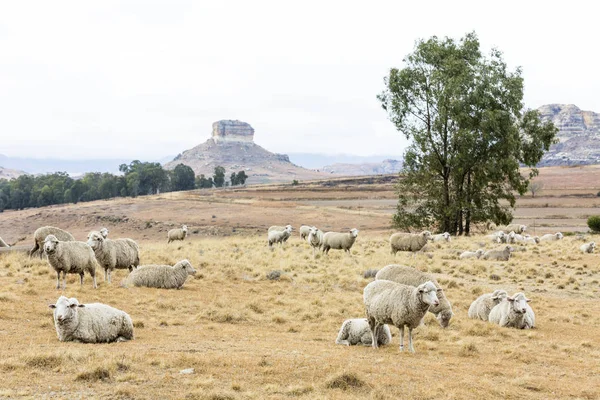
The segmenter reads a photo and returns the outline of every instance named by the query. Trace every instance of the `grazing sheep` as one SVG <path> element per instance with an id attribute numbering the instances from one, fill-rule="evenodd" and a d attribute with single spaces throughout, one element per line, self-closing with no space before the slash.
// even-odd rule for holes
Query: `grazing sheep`
<path id="1" fill-rule="evenodd" d="M 444 232 L 444 233 L 431 236 L 430 240 L 434 242 L 443 241 L 449 241 L 451 240 L 450 235 L 448 232 Z"/>
<path id="2" fill-rule="evenodd" d="M 284 226 L 272 226 L 268 228 L 268 233 L 272 232 L 273 231 L 280 231 L 289 230 L 290 234 L 290 235 L 284 238 L 283 241 L 285 243 L 291 235 L 293 229 L 292 225 L 288 225 Z"/>
<path id="3" fill-rule="evenodd" d="M 0 236 L 0 247 L 2 247 L 7 248 L 11 246 L 9 245 L 8 245 Z"/>
<path id="4" fill-rule="evenodd" d="M 522 293 L 517 293 L 510 297 L 507 297 L 498 304 L 493 307 L 489 315 L 489 321 L 504 327 L 511 327 L 519 329 L 529 329 L 535 327 L 535 316 L 532 309 L 526 304 L 531 301 Z"/>
<path id="5" fill-rule="evenodd" d="M 526 225 L 516 224 L 510 224 L 506 226 L 505 230 L 509 232 L 512 231 L 513 231 L 517 233 L 524 233 L 527 227 Z"/>
<path id="6" fill-rule="evenodd" d="M 75 241 L 74 237 L 68 232 L 56 227 L 48 226 L 44 226 L 36 230 L 34 234 L 34 244 L 33 248 L 29 252 L 30 258 L 36 251 L 38 252 L 41 260 L 44 251 L 43 247 L 45 240 L 48 235 L 52 235 L 56 237 L 59 241 Z"/>
<path id="7" fill-rule="evenodd" d="M 305 240 L 310 232 L 311 227 L 306 225 L 302 225 L 299 229 L 299 233 L 302 240 Z"/>
<path id="8" fill-rule="evenodd" d="M 270 230 L 268 233 L 268 244 L 271 248 L 274 243 L 278 243 L 282 246 L 287 240 L 291 235 L 292 229 L 293 228 L 289 225 L 281 230 Z"/>
<path id="9" fill-rule="evenodd" d="M 125 286 L 129 285 L 168 289 L 181 289 L 189 274 L 193 276 L 196 272 L 188 260 L 182 260 L 172 266 L 166 265 L 150 265 L 140 266 L 129 274 L 125 282 Z"/>
<path id="10" fill-rule="evenodd" d="M 507 291 L 499 289 L 491 293 L 487 293 L 480 296 L 470 305 L 468 312 L 468 317 L 472 319 L 479 319 L 485 321 L 489 321 L 489 315 L 492 309 L 503 300 L 508 297 Z"/>
<path id="11" fill-rule="evenodd" d="M 427 242 L 431 237 L 431 233 L 428 231 L 424 231 L 418 234 L 403 233 L 403 232 L 392 234 L 389 239 L 390 243 L 391 250 L 391 254 L 395 255 L 399 251 L 410 251 L 414 253 L 421 250 L 427 243 Z"/>
<path id="12" fill-rule="evenodd" d="M 501 261 L 508 261 L 511 255 L 512 247 L 507 245 L 501 250 L 491 250 L 487 251 L 483 254 L 482 259 L 486 260 Z"/>
<path id="13" fill-rule="evenodd" d="M 180 228 L 172 229 L 168 231 L 168 243 L 170 243 L 173 241 L 183 241 L 187 235 L 188 229 L 189 228 L 185 225 L 181 225 L 183 226 Z"/>
<path id="14" fill-rule="evenodd" d="M 358 318 L 356 319 L 346 319 L 343 323 L 336 339 L 335 343 L 345 345 L 347 346 L 361 344 L 367 346 L 372 346 L 372 331 L 366 318 Z M 390 344 L 392 339 L 390 328 L 386 325 L 383 325 L 378 333 L 377 346 Z"/>
<path id="15" fill-rule="evenodd" d="M 475 258 L 479 259 L 484 254 L 484 250 L 482 249 L 478 249 L 476 252 L 466 251 L 460 254 L 459 259 L 468 259 Z"/>
<path id="16" fill-rule="evenodd" d="M 346 233 L 332 232 L 328 232 L 323 235 L 322 246 L 323 252 L 327 255 L 330 249 L 343 250 L 351 255 L 350 250 L 354 243 L 356 239 L 359 232 L 355 227 Z"/>
<path id="17" fill-rule="evenodd" d="M 127 341 L 134 339 L 133 330 L 133 324 L 129 315 L 123 311 L 101 303 L 80 304 L 76 298 L 68 298 L 64 296 L 60 296 L 55 304 L 48 305 L 50 308 L 54 309 L 53 314 L 55 327 L 59 341 L 63 342 L 70 341 L 88 343 L 102 343 Z"/>
<path id="18" fill-rule="evenodd" d="M 59 241 L 55 235 L 48 235 L 45 240 L 43 245 L 43 249 L 48 258 L 48 262 L 57 273 L 57 284 L 56 288 L 60 290 L 60 273 L 63 272 L 63 288 L 66 289 L 66 273 L 80 274 L 80 282 L 83 286 L 84 272 L 88 271 L 93 279 L 93 287 L 97 289 L 96 278 L 96 260 L 92 249 L 86 242 L 70 241 Z"/>
<path id="19" fill-rule="evenodd" d="M 546 234 L 540 237 L 540 241 L 555 241 L 563 239 L 564 235 L 560 232 L 558 232 L 554 234 Z"/>
<path id="20" fill-rule="evenodd" d="M 324 233 L 319 229 L 313 226 L 314 227 L 310 227 L 308 237 L 307 235 L 307 240 L 310 245 L 313 249 L 313 259 L 315 256 L 316 249 L 320 249 L 322 246 Z"/>
<path id="21" fill-rule="evenodd" d="M 417 286 L 429 281 L 433 283 L 438 290 L 437 294 L 439 302 L 438 305 L 430 307 L 429 312 L 435 315 L 437 320 L 441 327 L 446 328 L 449 324 L 450 320 L 453 316 L 452 307 L 443 290 L 433 276 L 422 272 L 414 268 L 395 264 L 391 264 L 381 269 L 375 276 L 375 280 L 388 280 L 407 285 L 413 286 Z"/>
<path id="22" fill-rule="evenodd" d="M 101 228 L 99 232 L 100 232 L 102 236 L 106 239 L 108 237 L 109 231 L 107 228 L 103 227 L 104 228 Z"/>
<path id="23" fill-rule="evenodd" d="M 595 248 L 596 247 L 595 242 L 590 242 L 585 244 L 584 243 L 581 247 L 580 245 L 580 250 L 584 253 L 593 253 L 593 252 Z"/>
<path id="24" fill-rule="evenodd" d="M 525 236 L 523 240 L 524 244 L 525 243 L 539 244 L 540 240 L 539 236 L 535 236 L 533 237 L 529 236 Z"/>
<path id="25" fill-rule="evenodd" d="M 368 321 L 374 338 L 379 337 L 379 329 L 385 324 L 392 324 L 400 329 L 400 350 L 404 351 L 404 326 L 408 327 L 409 350 L 414 353 L 414 349 L 412 341 L 412 330 L 420 325 L 425 314 L 430 307 L 439 305 L 437 294 L 438 290 L 434 284 L 429 281 L 416 287 L 410 286 L 387 280 L 375 280 L 367 285 L 364 289 L 363 296 Z M 376 339 L 371 342 L 374 348 L 379 347 Z"/>
<path id="26" fill-rule="evenodd" d="M 137 243 L 131 239 L 119 239 L 113 240 L 104 238 L 100 232 L 93 231 L 88 234 L 88 244 L 93 250 L 98 263 L 104 268 L 104 277 L 110 284 L 111 280 L 111 272 L 115 269 L 128 269 L 131 271 L 139 265 L 139 249 Z"/>

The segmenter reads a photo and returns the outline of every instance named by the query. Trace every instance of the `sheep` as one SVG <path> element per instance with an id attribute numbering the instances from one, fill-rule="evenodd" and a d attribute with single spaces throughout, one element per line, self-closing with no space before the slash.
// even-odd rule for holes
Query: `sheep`
<path id="1" fill-rule="evenodd" d="M 560 232 L 558 232 L 554 234 L 546 234 L 540 237 L 540 241 L 555 241 L 563 239 L 564 235 Z"/>
<path id="2" fill-rule="evenodd" d="M 30 258 L 36 251 L 38 252 L 41 260 L 43 253 L 43 247 L 45 240 L 48 235 L 52 235 L 56 237 L 59 241 L 75 241 L 74 237 L 68 232 L 56 227 L 48 226 L 44 226 L 36 230 L 34 234 L 34 244 L 33 248 L 29 252 Z"/>
<path id="3" fill-rule="evenodd" d="M 523 242 L 527 243 L 538 244 L 540 243 L 540 237 L 538 236 L 530 237 L 532 236 L 525 236 Z"/>
<path id="4" fill-rule="evenodd" d="M 111 274 L 114 269 L 128 269 L 132 271 L 134 267 L 138 266 L 140 262 L 139 257 L 139 248 L 136 242 L 131 239 L 119 239 L 113 240 L 104 238 L 100 232 L 93 231 L 88 234 L 88 245 L 92 248 L 98 262 L 103 268 L 105 281 L 111 282 Z"/>
<path id="5" fill-rule="evenodd" d="M 281 230 L 270 230 L 268 233 L 268 244 L 271 248 L 274 243 L 278 243 L 282 246 L 287 240 L 291 235 L 292 229 L 293 228 L 289 225 Z"/>
<path id="6" fill-rule="evenodd" d="M 187 235 L 188 229 L 186 225 L 182 225 L 182 227 L 180 228 L 173 229 L 169 230 L 167 235 L 168 237 L 168 243 L 170 243 L 173 241 L 183 241 Z"/>
<path id="7" fill-rule="evenodd" d="M 511 244 L 516 242 L 516 235 L 514 231 L 510 231 L 510 232 L 506 237 L 506 243 Z"/>
<path id="8" fill-rule="evenodd" d="M 8 248 L 11 246 L 9 245 L 8 245 L 0 236 L 0 248 Z"/>
<path id="9" fill-rule="evenodd" d="M 497 243 L 505 243 L 506 241 L 506 234 L 503 232 L 505 231 L 498 231 L 486 236 L 486 238 L 490 239 L 492 242 Z"/>
<path id="10" fill-rule="evenodd" d="M 346 319 L 343 323 L 336 339 L 335 343 L 345 345 L 347 346 L 361 344 L 367 346 L 372 346 L 372 331 L 366 318 L 358 318 L 356 319 Z M 377 339 L 378 346 L 390 344 L 392 340 L 391 332 L 388 325 L 383 325 L 379 331 L 379 335 Z"/>
<path id="11" fill-rule="evenodd" d="M 107 228 L 103 227 L 104 228 L 101 228 L 99 232 L 100 232 L 102 236 L 106 239 L 108 237 L 109 231 Z"/>
<path id="12" fill-rule="evenodd" d="M 102 343 L 128 341 L 134 339 L 132 318 L 125 312 L 101 303 L 82 304 L 75 298 L 68 298 L 64 296 L 60 296 L 55 304 L 48 305 L 53 310 L 54 323 L 59 341 L 64 342 L 70 341 L 86 343 Z"/>
<path id="13" fill-rule="evenodd" d="M 308 236 L 310 232 L 311 227 L 306 225 L 302 225 L 299 229 L 299 233 L 302 240 L 305 240 Z"/>
<path id="14" fill-rule="evenodd" d="M 324 233 L 319 229 L 313 226 L 310 229 L 307 239 L 308 242 L 313 249 L 313 259 L 315 256 L 316 249 L 320 249 L 322 246 Z"/>
<path id="15" fill-rule="evenodd" d="M 129 274 L 125 281 L 124 287 L 128 285 L 167 289 L 182 289 L 184 283 L 189 275 L 195 275 L 196 271 L 188 260 L 184 259 L 172 266 L 166 265 L 150 265 L 140 266 Z"/>
<path id="16" fill-rule="evenodd" d="M 491 309 L 489 316 L 489 322 L 495 323 L 503 327 L 513 327 L 519 329 L 529 329 L 535 327 L 535 315 L 531 307 L 527 304 L 531 300 L 526 298 L 524 294 L 519 292 L 510 297 L 507 297 Z"/>
<path id="17" fill-rule="evenodd" d="M 438 290 L 431 280 L 415 287 L 387 280 L 375 280 L 364 287 L 363 296 L 367 317 L 373 338 L 379 338 L 379 329 L 385 324 L 392 324 L 400 329 L 400 350 L 404 351 L 404 326 L 408 327 L 409 350 L 414 353 L 414 349 L 412 341 L 412 330 L 420 325 L 424 316 L 430 307 L 439 305 L 437 294 Z M 372 344 L 373 348 L 378 348 L 378 341 L 373 339 Z"/>
<path id="18" fill-rule="evenodd" d="M 414 253 L 421 250 L 427 243 L 427 242 L 431 237 L 431 233 L 428 231 L 424 231 L 418 234 L 402 233 L 404 232 L 396 233 L 391 235 L 389 240 L 390 242 L 391 254 L 394 255 L 399 251 L 410 251 Z"/>
<path id="19" fill-rule="evenodd" d="M 327 255 L 330 249 L 344 250 L 346 252 L 351 255 L 350 250 L 354 243 L 358 235 L 359 232 L 355 227 L 346 233 L 332 232 L 328 232 L 323 235 L 322 246 L 323 252 Z"/>
<path id="20" fill-rule="evenodd" d="M 580 245 L 580 250 L 584 253 L 593 253 L 593 252 L 595 248 L 596 247 L 595 242 L 590 242 L 585 244 L 584 243 L 581 247 Z"/>
<path id="21" fill-rule="evenodd" d="M 292 233 L 293 229 L 292 225 L 287 225 L 285 226 L 272 226 L 268 228 L 268 233 L 272 232 L 273 231 L 280 231 L 289 230 L 291 237 L 291 231 Z M 289 236 L 288 236 L 283 239 L 283 243 L 287 242 Z"/>
<path id="22" fill-rule="evenodd" d="M 388 280 L 407 285 L 413 286 L 417 286 L 429 281 L 433 283 L 439 291 L 437 293 L 439 304 L 429 309 L 429 312 L 435 315 L 438 322 L 442 328 L 446 328 L 449 324 L 450 320 L 453 317 L 452 306 L 441 287 L 433 276 L 422 272 L 411 267 L 392 264 L 381 269 L 375 276 L 375 280 Z"/>
<path id="23" fill-rule="evenodd" d="M 508 297 L 506 290 L 498 289 L 491 293 L 487 293 L 480 296 L 470 305 L 468 312 L 468 317 L 472 319 L 479 319 L 485 321 L 489 321 L 489 315 L 493 307 L 494 307 L 506 298 Z"/>
<path id="24" fill-rule="evenodd" d="M 468 259 L 475 258 L 479 259 L 484 254 L 484 250 L 482 249 L 478 249 L 478 250 L 474 252 L 468 251 L 462 252 L 459 257 L 459 259 Z"/>
<path id="25" fill-rule="evenodd" d="M 80 274 L 80 284 L 83 285 L 84 273 L 87 270 L 93 278 L 93 287 L 97 289 L 96 278 L 96 261 L 93 250 L 87 243 L 76 241 L 59 241 L 55 235 L 49 235 L 45 238 L 43 249 L 48 258 L 48 262 L 57 273 L 57 284 L 56 289 L 60 289 L 60 273 L 63 272 L 63 288 L 66 289 L 66 273 Z"/>
<path id="26" fill-rule="evenodd" d="M 445 232 L 441 234 L 437 234 L 430 237 L 430 240 L 434 242 L 443 241 L 449 241 L 451 240 L 450 235 L 448 232 Z"/>
<path id="27" fill-rule="evenodd" d="M 512 247 L 507 245 L 501 250 L 491 250 L 487 251 L 483 254 L 482 259 L 486 260 L 501 261 L 508 261 L 511 255 Z"/>
<path id="28" fill-rule="evenodd" d="M 509 232 L 512 231 L 516 232 L 517 233 L 524 233 L 527 227 L 526 225 L 516 224 L 510 224 L 505 227 L 505 230 Z"/>

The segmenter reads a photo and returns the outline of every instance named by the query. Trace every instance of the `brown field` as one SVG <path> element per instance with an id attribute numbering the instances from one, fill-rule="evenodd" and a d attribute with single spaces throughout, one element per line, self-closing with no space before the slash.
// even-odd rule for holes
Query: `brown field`
<path id="1" fill-rule="evenodd" d="M 307 185 L 250 187 L 246 189 L 177 193 L 133 199 L 123 199 L 0 213 L 0 235 L 9 243 L 30 244 L 32 232 L 41 225 L 59 225 L 83 240 L 89 230 L 107 226 L 113 238 L 127 236 L 140 241 L 142 263 L 172 263 L 187 257 L 199 272 L 180 291 L 120 287 L 125 271 L 114 273 L 112 286 L 99 277 L 99 290 L 92 289 L 89 275 L 81 288 L 75 276 L 69 276 L 66 292 L 55 290 L 55 275 L 46 262 L 19 254 L 0 254 L 0 398 L 51 398 L 312 399 L 478 399 L 484 397 L 497 399 L 600 399 L 600 266 L 598 254 L 581 254 L 578 249 L 584 240 L 574 234 L 560 242 L 528 247 L 506 262 L 456 259 L 456 251 L 492 246 L 480 236 L 457 238 L 413 259 L 403 253 L 392 258 L 388 249 L 390 215 L 395 207 L 393 186 L 388 182 L 369 184 L 356 182 L 327 186 L 315 182 Z M 435 275 L 453 304 L 455 315 L 448 329 L 441 329 L 430 314 L 414 333 L 415 355 L 398 351 L 398 329 L 392 328 L 394 344 L 378 349 L 334 345 L 336 334 L 344 319 L 363 316 L 362 289 L 371 280 L 362 278 L 363 271 L 393 263 L 410 263 Z M 81 303 L 102 302 L 127 311 L 135 322 L 135 340 L 126 343 L 104 344 L 61 343 L 57 339 L 49 306 L 62 294 L 79 299 Z M 584 189 L 574 187 L 519 200 L 515 221 L 536 221 L 539 231 L 585 231 L 584 217 L 600 208 L 599 183 Z M 497 288 L 526 292 L 536 313 L 537 328 L 523 332 L 467 319 L 467 308 L 476 297 Z M 264 232 L 268 225 L 313 223 L 328 231 L 356 227 L 361 230 L 351 257 L 334 250 L 313 260 L 310 249 L 295 233 L 283 249 L 268 249 Z M 189 225 L 191 234 L 185 242 L 166 244 L 166 230 L 182 223 Z M 271 269 L 285 272 L 279 282 L 265 279 Z M 585 241 L 600 241 L 600 236 L 585 234 Z M 194 368 L 194 374 L 180 374 L 186 368 Z"/>

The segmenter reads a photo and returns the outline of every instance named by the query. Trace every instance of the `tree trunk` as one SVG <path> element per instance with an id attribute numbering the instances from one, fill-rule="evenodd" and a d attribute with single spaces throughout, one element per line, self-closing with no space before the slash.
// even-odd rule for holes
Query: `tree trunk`
<path id="1" fill-rule="evenodd" d="M 467 206 L 465 218 L 465 228 L 464 232 L 465 236 L 470 236 L 471 209 L 471 173 L 469 172 L 467 176 L 467 197 L 466 202 Z"/>

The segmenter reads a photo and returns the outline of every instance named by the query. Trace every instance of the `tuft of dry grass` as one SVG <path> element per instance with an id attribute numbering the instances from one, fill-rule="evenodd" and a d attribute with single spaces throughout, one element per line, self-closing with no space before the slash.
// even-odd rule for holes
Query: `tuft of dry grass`
<path id="1" fill-rule="evenodd" d="M 346 390 L 359 389 L 367 386 L 363 380 L 359 378 L 357 374 L 353 372 L 343 372 L 328 379 L 325 384 L 325 387 L 329 389 L 337 389 Z"/>

